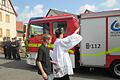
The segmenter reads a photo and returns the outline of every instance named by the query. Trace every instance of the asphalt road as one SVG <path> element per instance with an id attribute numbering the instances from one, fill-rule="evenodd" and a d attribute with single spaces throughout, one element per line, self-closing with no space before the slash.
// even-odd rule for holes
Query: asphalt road
<path id="1" fill-rule="evenodd" d="M 4 56 L 0 54 L 0 80 L 37 80 L 37 76 L 38 77 L 36 68 L 32 66 L 26 64 L 25 59 L 25 57 L 24 59 L 23 57 L 21 61 L 9 60 L 4 59 Z M 78 69 L 73 76 L 70 76 L 70 79 L 73 80 L 120 80 L 120 79 L 116 79 L 110 76 L 109 72 L 108 72 L 103 69 L 99 69 L 91 71 L 87 68 L 83 68 L 85 69 L 79 69 L 81 70 Z"/>

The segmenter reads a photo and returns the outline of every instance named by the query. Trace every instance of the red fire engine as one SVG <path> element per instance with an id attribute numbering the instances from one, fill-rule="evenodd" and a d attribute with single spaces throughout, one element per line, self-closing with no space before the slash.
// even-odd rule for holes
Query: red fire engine
<path id="1" fill-rule="evenodd" d="M 27 59 L 27 63 L 31 65 L 35 65 L 35 61 L 37 56 L 37 53 L 38 49 L 42 42 L 42 38 L 41 40 L 43 34 L 51 34 L 52 36 L 52 41 L 51 45 L 49 45 L 47 46 L 51 49 L 53 49 L 53 44 L 55 40 L 55 30 L 60 26 L 62 26 L 64 34 L 64 38 L 65 37 L 72 34 L 78 27 L 79 25 L 78 26 L 78 21 L 74 16 L 70 15 L 65 15 L 61 16 L 57 16 L 43 17 L 31 18 L 28 25 L 27 34 L 28 39 L 27 50 L 28 55 Z M 79 57 L 75 58 L 75 53 L 76 51 L 74 50 L 79 48 L 77 47 L 72 49 L 71 48 L 68 52 L 70 53 L 70 55 L 73 65 L 74 68 L 75 66 L 75 59 L 76 59 L 80 59 L 78 58 Z M 78 60 L 76 60 L 77 63 Z"/>
<path id="2" fill-rule="evenodd" d="M 79 20 L 80 22 L 78 22 L 77 18 L 71 15 L 56 16 L 46 17 L 34 18 L 29 21 L 28 30 L 28 53 L 27 63 L 33 65 L 35 65 L 35 61 L 38 48 L 40 46 L 42 41 L 41 36 L 46 33 L 51 34 L 53 38 L 52 39 L 52 44 L 47 46 L 52 49 L 53 48 L 53 44 L 55 40 L 55 31 L 58 26 L 62 26 L 62 27 L 64 31 L 64 37 L 65 37 L 73 33 L 75 29 L 79 26 L 79 23 L 81 24 L 80 32 L 83 39 L 81 42 L 79 47 L 77 46 L 70 50 L 69 51 L 70 55 L 73 65 L 73 67 L 87 66 L 88 67 L 98 67 L 105 68 L 109 69 L 111 73 L 115 76 L 120 77 L 120 10 L 115 10 L 117 11 L 110 11 L 98 12 L 83 14 L 81 14 Z"/>

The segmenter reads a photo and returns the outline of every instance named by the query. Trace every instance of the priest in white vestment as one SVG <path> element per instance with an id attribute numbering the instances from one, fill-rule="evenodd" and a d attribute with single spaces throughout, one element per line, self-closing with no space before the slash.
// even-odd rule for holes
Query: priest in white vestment
<path id="1" fill-rule="evenodd" d="M 53 73 L 55 78 L 53 79 L 56 80 L 70 80 L 69 77 L 69 75 L 73 75 L 73 71 L 72 64 L 68 51 L 68 50 L 72 48 L 79 43 L 81 43 L 79 42 L 83 39 L 82 38 L 79 34 L 76 34 L 79 32 L 79 28 L 71 35 L 65 38 L 63 38 L 63 36 L 62 29 L 60 28 L 55 31 L 56 37 L 56 41 L 54 43 L 54 47 L 53 51 L 52 56 L 53 61 L 57 62 L 58 65 L 56 66 L 57 65 L 53 65 Z"/>

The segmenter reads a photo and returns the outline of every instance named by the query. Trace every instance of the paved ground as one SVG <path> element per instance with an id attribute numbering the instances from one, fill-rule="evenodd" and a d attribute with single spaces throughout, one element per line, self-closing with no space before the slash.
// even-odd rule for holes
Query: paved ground
<path id="1" fill-rule="evenodd" d="M 2 57 L 4 56 L 0 54 L 0 80 L 37 80 L 37 71 L 35 67 L 31 66 L 26 64 L 25 59 L 26 58 L 22 58 L 22 60 L 20 61 L 11 60 L 7 60 Z M 80 70 L 77 70 L 79 71 L 75 73 L 75 75 L 70 77 L 71 79 L 72 80 L 120 80 L 118 79 L 112 78 L 109 74 L 108 72 L 103 69 L 98 69 L 94 71 L 90 71 L 87 69 L 82 70 L 84 69 Z"/>

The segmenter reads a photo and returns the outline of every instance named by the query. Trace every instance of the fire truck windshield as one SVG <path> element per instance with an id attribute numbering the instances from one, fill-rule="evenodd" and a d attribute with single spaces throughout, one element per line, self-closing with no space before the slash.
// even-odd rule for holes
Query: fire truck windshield
<path id="1" fill-rule="evenodd" d="M 39 35 L 47 33 L 49 34 L 50 30 L 49 27 L 49 23 L 46 23 L 42 24 L 30 24 L 30 28 L 29 33 L 30 31 L 29 37 L 34 37 L 35 35 Z"/>

